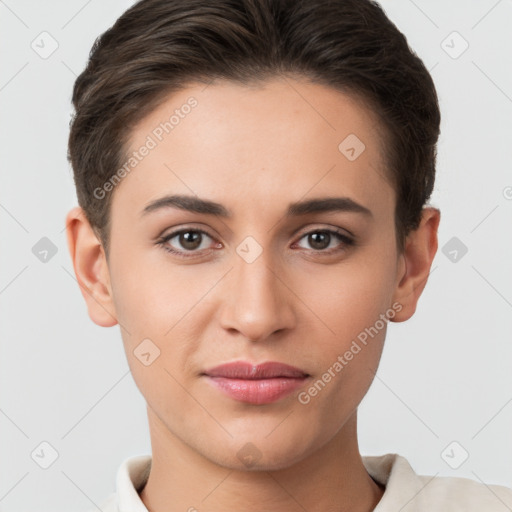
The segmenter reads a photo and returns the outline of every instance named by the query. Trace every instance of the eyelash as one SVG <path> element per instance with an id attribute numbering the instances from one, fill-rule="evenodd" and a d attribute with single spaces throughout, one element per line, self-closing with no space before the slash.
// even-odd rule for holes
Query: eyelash
<path id="1" fill-rule="evenodd" d="M 170 233 L 160 238 L 155 243 L 160 246 L 166 251 L 176 256 L 184 259 L 197 257 L 199 251 L 178 251 L 167 245 L 170 240 L 183 233 L 191 232 L 203 234 L 213 239 L 213 238 L 207 231 L 197 228 L 184 228 Z M 304 233 L 299 239 L 299 241 L 311 234 L 318 233 L 325 233 L 336 236 L 341 243 L 341 247 L 327 250 L 323 249 L 318 250 L 312 249 L 311 252 L 325 255 L 329 255 L 337 253 L 347 249 L 347 247 L 355 246 L 355 241 L 343 232 L 330 229 L 317 229 Z"/>

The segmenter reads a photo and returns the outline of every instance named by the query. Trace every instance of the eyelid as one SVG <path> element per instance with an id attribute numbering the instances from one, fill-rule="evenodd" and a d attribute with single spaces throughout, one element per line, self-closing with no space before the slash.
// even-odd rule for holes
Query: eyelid
<path id="1" fill-rule="evenodd" d="M 299 238 L 299 239 L 311 233 L 315 232 L 324 231 L 333 232 L 345 237 L 352 239 L 355 243 L 356 235 L 349 230 L 345 228 L 341 228 L 337 226 L 328 226 L 324 225 L 322 226 L 310 226 L 304 231 L 299 230 L 293 234 Z"/>
<path id="2" fill-rule="evenodd" d="M 194 231 L 202 232 L 206 234 L 212 238 L 216 237 L 210 233 L 207 228 L 203 227 L 202 228 L 203 224 L 183 224 L 185 225 L 179 224 L 178 226 L 168 227 L 161 231 L 160 234 L 155 237 L 156 240 L 166 238 L 171 235 L 171 236 L 175 236 L 175 235 L 187 230 Z"/>

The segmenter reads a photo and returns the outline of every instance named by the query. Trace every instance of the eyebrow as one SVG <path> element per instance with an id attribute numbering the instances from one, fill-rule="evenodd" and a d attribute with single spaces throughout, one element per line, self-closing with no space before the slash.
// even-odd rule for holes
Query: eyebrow
<path id="1" fill-rule="evenodd" d="M 224 218 L 232 218 L 232 213 L 221 204 L 216 202 L 186 195 L 168 195 L 151 202 L 144 208 L 142 215 L 166 208 L 176 208 L 196 213 L 220 216 Z M 291 217 L 315 213 L 330 212 L 350 212 L 363 214 L 370 217 L 373 216 L 371 210 L 347 197 L 326 197 L 328 198 L 313 199 L 301 201 L 289 204 L 285 217 Z"/>

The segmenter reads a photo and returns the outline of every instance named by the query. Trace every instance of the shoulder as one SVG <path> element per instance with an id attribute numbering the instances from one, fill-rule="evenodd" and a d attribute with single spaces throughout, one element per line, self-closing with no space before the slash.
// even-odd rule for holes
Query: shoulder
<path id="1" fill-rule="evenodd" d="M 417 477 L 424 483 L 425 496 L 428 501 L 429 506 L 438 507 L 451 512 L 486 512 L 512 510 L 512 489 L 503 486 L 478 482 L 469 478 L 453 477 L 427 476 L 422 475 Z"/>
<path id="2" fill-rule="evenodd" d="M 374 512 L 384 512 L 400 510 L 404 512 L 430 512 L 434 510 L 441 510 L 445 512 L 499 512 L 512 509 L 512 489 L 503 486 L 478 482 L 469 478 L 419 475 L 413 469 L 405 458 L 397 454 L 388 454 L 379 456 L 362 457 L 364 464 L 369 474 L 377 481 L 385 486 L 385 492 Z"/>

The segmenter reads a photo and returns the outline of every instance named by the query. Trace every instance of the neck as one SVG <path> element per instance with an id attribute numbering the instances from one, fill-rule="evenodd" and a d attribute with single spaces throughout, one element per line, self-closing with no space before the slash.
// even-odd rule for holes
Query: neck
<path id="1" fill-rule="evenodd" d="M 250 512 L 260 512 L 262 508 L 284 512 L 303 510 L 310 512 L 330 511 L 343 512 L 371 512 L 382 497 L 384 488 L 373 480 L 364 467 L 357 443 L 357 412 L 348 420 L 335 437 L 318 450 L 295 464 L 284 469 L 268 471 L 241 471 L 220 466 L 202 456 L 174 436 L 148 407 L 153 457 L 150 474 L 140 496 L 147 509 L 160 512 L 197 511 L 221 512 L 238 509 Z"/>

